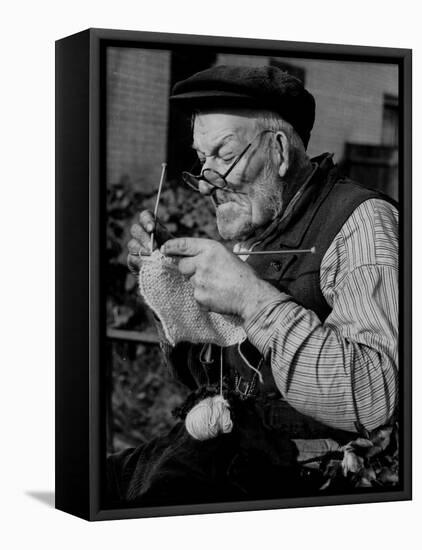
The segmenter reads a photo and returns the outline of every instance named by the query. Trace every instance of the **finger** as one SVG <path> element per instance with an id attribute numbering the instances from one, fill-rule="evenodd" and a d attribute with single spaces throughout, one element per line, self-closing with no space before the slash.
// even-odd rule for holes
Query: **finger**
<path id="1" fill-rule="evenodd" d="M 155 219 L 153 213 L 150 211 L 146 210 L 139 213 L 139 224 L 142 230 L 144 230 L 148 235 L 149 243 L 151 243 L 150 237 L 151 233 L 154 233 L 154 248 L 161 246 L 165 242 L 170 238 L 173 237 L 168 231 L 164 225 L 158 219 Z"/>
<path id="2" fill-rule="evenodd" d="M 140 256 L 149 256 L 151 255 L 151 251 L 150 246 L 146 247 L 140 244 L 138 240 L 134 239 L 131 239 L 127 245 L 129 255 Z"/>
<path id="3" fill-rule="evenodd" d="M 168 240 L 161 248 L 161 252 L 166 255 L 175 256 L 194 256 L 202 252 L 208 248 L 214 245 L 213 241 L 207 239 L 193 238 L 179 238 Z"/>
<path id="4" fill-rule="evenodd" d="M 127 260 L 127 265 L 131 273 L 136 277 L 137 277 L 140 270 L 142 260 L 140 259 L 142 258 L 132 255 L 128 255 Z"/>
<path id="5" fill-rule="evenodd" d="M 205 311 L 210 311 L 210 307 L 209 309 L 207 302 L 206 304 L 205 296 L 203 294 L 199 289 L 195 288 L 194 291 L 194 298 L 196 301 L 200 310 Z"/>
<path id="6" fill-rule="evenodd" d="M 149 251 L 150 247 L 150 235 L 138 224 L 133 224 L 130 230 L 132 237 L 140 243 L 142 247 Z"/>
<path id="7" fill-rule="evenodd" d="M 142 249 L 142 247 L 140 243 L 137 239 L 132 239 L 128 242 L 127 246 L 128 250 L 131 255 L 139 255 L 139 254 Z"/>
<path id="8" fill-rule="evenodd" d="M 155 219 L 153 213 L 147 210 L 145 210 L 140 213 L 139 217 L 139 221 L 142 228 L 148 233 L 150 233 L 154 231 L 155 227 Z"/>
<path id="9" fill-rule="evenodd" d="M 181 274 L 190 277 L 195 274 L 196 269 L 196 265 L 192 258 L 183 258 L 179 261 L 178 265 L 178 269 Z"/>

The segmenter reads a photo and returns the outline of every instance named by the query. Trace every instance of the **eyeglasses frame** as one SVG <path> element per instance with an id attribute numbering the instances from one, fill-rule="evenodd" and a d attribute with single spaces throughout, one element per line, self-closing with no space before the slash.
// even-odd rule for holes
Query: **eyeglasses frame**
<path id="1" fill-rule="evenodd" d="M 182 172 L 182 178 L 183 182 L 196 192 L 200 192 L 199 189 L 184 178 L 185 174 L 193 178 L 199 182 L 204 181 L 213 188 L 210 193 L 210 196 L 219 189 L 225 190 L 228 187 L 233 194 L 239 194 L 246 195 L 249 193 L 234 190 L 229 188 L 229 182 L 225 180 L 239 162 L 250 148 L 255 140 L 264 133 L 276 133 L 276 130 L 267 129 L 258 133 L 239 155 L 229 167 L 223 175 L 221 173 L 211 168 L 207 168 L 201 172 L 198 176 L 186 171 Z M 225 185 L 221 187 L 214 184 L 207 179 L 205 175 L 206 171 L 216 173 L 223 181 Z"/>

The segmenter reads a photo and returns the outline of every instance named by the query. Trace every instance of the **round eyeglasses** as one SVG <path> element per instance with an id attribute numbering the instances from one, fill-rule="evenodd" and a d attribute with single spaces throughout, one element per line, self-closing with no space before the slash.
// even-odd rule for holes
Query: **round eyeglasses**
<path id="1" fill-rule="evenodd" d="M 210 168 L 204 169 L 198 176 L 186 171 L 182 172 L 182 181 L 192 189 L 197 192 L 200 192 L 199 187 L 200 182 L 204 181 L 212 187 L 210 194 L 214 193 L 219 189 L 224 189 L 229 188 L 229 183 L 226 179 L 238 163 L 250 148 L 257 137 L 258 137 L 265 133 L 277 133 L 272 130 L 264 130 L 258 134 L 253 139 L 237 157 L 224 174 L 222 174 L 215 170 Z M 249 193 L 238 191 L 230 187 L 230 192 L 237 194 L 247 195 Z"/>

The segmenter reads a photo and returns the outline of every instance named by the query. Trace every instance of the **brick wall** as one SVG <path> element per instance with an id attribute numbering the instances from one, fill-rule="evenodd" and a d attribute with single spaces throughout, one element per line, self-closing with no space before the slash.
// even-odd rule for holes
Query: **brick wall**
<path id="1" fill-rule="evenodd" d="M 316 119 L 309 146 L 309 152 L 311 156 L 324 151 L 329 151 L 335 153 L 335 160 L 339 161 L 343 156 L 345 142 L 378 145 L 382 143 L 383 109 L 384 93 L 398 96 L 398 66 L 366 63 L 319 61 L 308 60 L 300 63 L 306 70 L 306 86 L 315 96 L 317 105 L 316 114 Z"/>
<path id="2" fill-rule="evenodd" d="M 133 183 L 145 190 L 157 188 L 161 171 L 161 163 L 166 160 L 166 142 L 168 118 L 168 100 L 170 81 L 170 52 L 166 51 L 129 48 L 109 48 L 107 54 L 107 185 L 119 181 L 121 177 L 127 175 Z"/>
<path id="3" fill-rule="evenodd" d="M 337 162 L 342 159 L 344 151 L 344 143 L 348 141 L 357 143 L 377 145 L 381 143 L 383 107 L 383 97 L 385 93 L 398 96 L 398 69 L 396 65 L 365 63 L 307 60 L 292 58 L 276 58 L 304 69 L 306 86 L 316 99 L 316 119 L 308 149 L 310 156 L 314 156 L 322 152 L 328 151 L 334 153 L 334 157 Z M 271 60 L 267 57 L 220 54 L 217 63 L 256 66 L 267 65 Z"/>
<path id="4" fill-rule="evenodd" d="M 269 58 L 264 56 L 241 55 L 231 54 L 219 54 L 217 57 L 217 65 L 231 65 L 244 66 L 257 67 L 269 64 Z"/>

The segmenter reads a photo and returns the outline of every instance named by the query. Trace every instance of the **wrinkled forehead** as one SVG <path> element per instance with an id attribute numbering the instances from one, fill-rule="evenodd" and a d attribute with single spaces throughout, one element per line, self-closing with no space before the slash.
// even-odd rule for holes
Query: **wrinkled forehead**
<path id="1" fill-rule="evenodd" d="M 240 140 L 249 139 L 255 134 L 259 115 L 258 111 L 248 110 L 230 110 L 217 109 L 213 110 L 201 111 L 194 114 L 192 127 L 193 131 L 193 144 L 198 146 L 212 143 L 217 140 L 222 138 L 226 135 L 230 135 Z"/>

